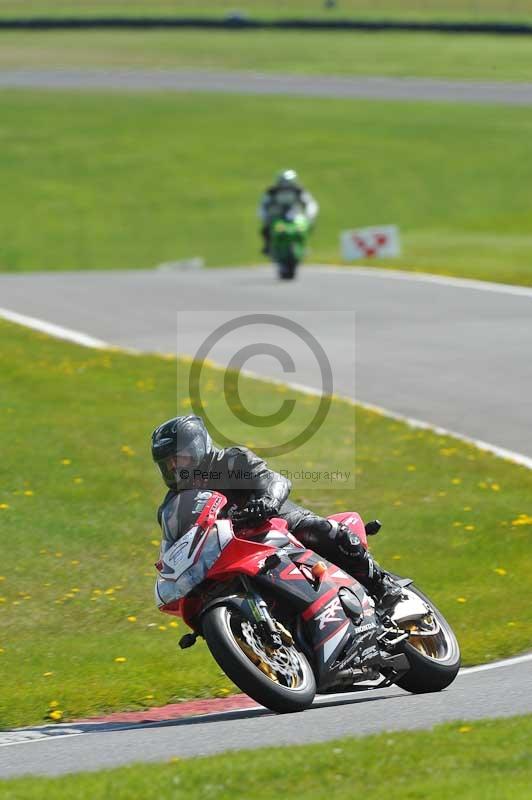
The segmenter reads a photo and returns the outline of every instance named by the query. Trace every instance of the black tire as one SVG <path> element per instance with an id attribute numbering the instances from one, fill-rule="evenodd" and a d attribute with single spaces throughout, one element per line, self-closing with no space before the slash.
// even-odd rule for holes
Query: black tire
<path id="1" fill-rule="evenodd" d="M 294 647 L 303 673 L 301 685 L 291 688 L 281 685 L 270 678 L 259 669 L 242 650 L 236 641 L 231 625 L 231 615 L 238 613 L 229 606 L 221 605 L 208 610 L 203 618 L 203 634 L 211 653 L 226 675 L 243 691 L 259 703 L 273 711 L 280 713 L 303 711 L 312 704 L 316 691 L 316 682 L 311 668 L 304 654 Z"/>
<path id="2" fill-rule="evenodd" d="M 288 263 L 279 264 L 279 278 L 282 280 L 293 280 L 296 274 L 297 262 L 290 262 Z"/>
<path id="3" fill-rule="evenodd" d="M 443 636 L 441 656 L 432 657 L 425 654 L 407 641 L 403 646 L 403 650 L 410 664 L 410 670 L 395 682 L 400 688 L 412 693 L 427 693 L 441 691 L 453 682 L 460 668 L 461 661 L 459 644 L 453 631 L 441 612 L 434 605 L 430 599 L 414 586 L 410 584 L 407 588 L 422 599 L 431 607 L 434 616 L 439 622 Z"/>

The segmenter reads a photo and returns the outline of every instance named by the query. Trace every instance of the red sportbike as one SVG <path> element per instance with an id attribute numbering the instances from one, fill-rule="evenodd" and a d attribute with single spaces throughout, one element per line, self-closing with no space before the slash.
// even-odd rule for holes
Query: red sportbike
<path id="1" fill-rule="evenodd" d="M 398 578 L 405 595 L 390 612 L 380 608 L 356 579 L 310 550 L 289 533 L 285 521 L 274 517 L 258 527 L 236 530 L 230 518 L 220 517 L 227 498 L 216 492 L 201 492 L 201 509 L 190 529 L 167 551 L 157 565 L 160 580 L 175 582 L 175 598 L 160 610 L 182 617 L 193 632 L 183 636 L 179 644 L 184 648 L 191 646 L 202 635 L 217 663 L 235 684 L 259 703 L 276 712 L 295 712 L 310 707 L 316 693 L 351 691 L 357 688 L 379 688 L 393 684 L 413 693 L 440 691 L 453 681 L 460 667 L 460 650 L 452 629 L 432 602 L 407 579 Z M 358 513 L 348 512 L 329 517 L 347 524 L 367 546 L 365 527 Z"/>

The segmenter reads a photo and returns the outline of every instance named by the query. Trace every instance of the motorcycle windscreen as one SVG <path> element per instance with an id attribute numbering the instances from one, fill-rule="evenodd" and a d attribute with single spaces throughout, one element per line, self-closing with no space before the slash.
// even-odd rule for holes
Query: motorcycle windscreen
<path id="1" fill-rule="evenodd" d="M 232 539 L 232 533 L 223 526 L 216 525 L 206 532 L 196 526 L 183 536 L 163 555 L 162 562 L 163 567 L 160 573 L 161 578 L 174 582 L 175 586 L 174 599 L 179 599 L 185 596 L 204 581 L 208 572 L 220 557 L 224 549 Z"/>

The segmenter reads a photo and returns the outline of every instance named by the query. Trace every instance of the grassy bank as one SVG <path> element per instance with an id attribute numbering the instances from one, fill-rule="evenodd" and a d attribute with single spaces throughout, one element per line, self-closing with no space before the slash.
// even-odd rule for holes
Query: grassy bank
<path id="1" fill-rule="evenodd" d="M 387 33 L 260 31 L 145 30 L 141 31 L 70 31 L 0 32 L 0 66 L 6 68 L 43 68 L 94 67 L 227 69 L 319 75 L 422 77 L 483 80 L 532 81 L 532 39 L 528 37 L 508 37 L 480 35 L 446 35 L 431 33 Z"/>
<path id="2" fill-rule="evenodd" d="M 532 5 L 530 0 L 484 0 L 481 5 L 473 0 L 393 0 L 337 0 L 335 7 L 326 7 L 323 0 L 241 0 L 236 6 L 233 0 L 200 0 L 196 2 L 189 0 L 86 0 L 28 0 L 22 5 L 16 0 L 0 0 L 0 18 L 46 16 L 58 17 L 63 16 L 73 17 L 146 16 L 162 17 L 186 15 L 197 17 L 205 16 L 222 17 L 237 10 L 253 17 L 269 19 L 278 18 L 307 18 L 338 19 L 361 18 L 380 19 L 384 18 L 437 20 L 442 19 L 472 20 L 523 21 L 532 18 Z"/>
<path id="3" fill-rule="evenodd" d="M 0 518 L 2 549 L 0 584 L 0 728 L 39 722 L 58 711 L 64 720 L 113 709 L 131 709 L 233 690 L 210 657 L 203 642 L 185 653 L 176 648 L 180 628 L 156 610 L 152 600 L 159 535 L 154 516 L 163 488 L 149 457 L 149 434 L 157 422 L 190 408 L 186 388 L 187 363 L 171 359 L 86 350 L 0 322 L 2 385 L 0 440 L 7 443 L 0 462 Z M 379 516 L 386 526 L 373 547 L 379 560 L 401 574 L 410 575 L 432 596 L 457 631 L 466 664 L 515 654 L 529 647 L 532 635 L 532 615 L 528 595 L 521 590 L 531 582 L 532 566 L 530 547 L 532 473 L 452 440 L 409 428 L 364 410 L 357 409 L 357 446 L 354 452 L 351 405 L 334 402 L 325 435 L 317 434 L 304 448 L 271 462 L 279 469 L 356 469 L 356 491 L 342 485 L 295 483 L 293 499 L 323 514 L 354 507 L 367 518 Z M 257 449 L 268 440 L 267 428 L 252 437 L 224 405 L 222 373 L 207 368 L 204 389 L 212 418 L 224 418 L 224 431 L 235 442 L 244 440 Z M 246 405 L 259 414 L 275 409 L 292 394 L 255 381 L 241 381 Z M 313 412 L 315 399 L 295 394 L 299 411 L 286 421 L 284 431 L 292 435 L 301 429 L 300 415 Z M 330 454 L 331 434 L 337 443 L 334 464 Z M 163 650 L 168 668 L 160 669 Z"/>
<path id="4" fill-rule="evenodd" d="M 168 797 L 191 800 L 214 796 L 219 800 L 268 800 L 273 797 L 295 798 L 303 796 L 309 800 L 350 800 L 356 795 L 391 796 L 400 800 L 423 798 L 446 800 L 461 797 L 471 800 L 527 800 L 532 776 L 532 717 L 518 717 L 513 719 L 456 723 L 439 726 L 429 732 L 389 733 L 359 739 L 345 738 L 321 744 L 287 748 L 271 748 L 248 752 L 227 753 L 220 756 L 187 760 L 170 757 L 170 763 L 159 765 L 138 765 L 95 773 L 72 775 L 54 779 L 26 778 L 0 783 L 0 797 L 4 800 L 69 800 L 74 796 L 83 800 L 99 800 L 115 794 L 132 800 Z"/>
<path id="5" fill-rule="evenodd" d="M 39 269 L 149 267 L 161 262 L 201 255 L 209 265 L 253 263 L 259 257 L 255 209 L 259 193 L 279 167 L 293 164 L 321 203 L 321 214 L 309 258 L 316 261 L 339 261 L 338 235 L 342 229 L 391 221 L 401 226 L 405 255 L 387 265 L 531 285 L 530 254 L 532 231 L 528 186 L 532 177 L 532 161 L 528 158 L 532 109 L 455 106 L 451 104 L 389 103 L 284 98 L 155 93 L 107 94 L 56 92 L 5 91 L 0 94 L 3 111 L 0 159 L 0 178 L 11 189 L 0 224 L 0 270 L 13 272 Z"/>

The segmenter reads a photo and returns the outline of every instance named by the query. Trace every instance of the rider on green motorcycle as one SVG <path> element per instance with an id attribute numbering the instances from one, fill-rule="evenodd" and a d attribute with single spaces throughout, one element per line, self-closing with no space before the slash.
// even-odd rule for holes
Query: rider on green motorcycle
<path id="1" fill-rule="evenodd" d="M 319 209 L 318 203 L 312 195 L 302 187 L 298 180 L 297 174 L 294 170 L 288 169 L 279 173 L 273 185 L 267 188 L 262 196 L 258 211 L 258 215 L 262 223 L 261 232 L 263 239 L 262 253 L 268 254 L 270 243 L 270 227 L 273 219 L 284 216 L 290 211 L 298 210 L 305 215 L 311 225 L 315 222 Z"/>

